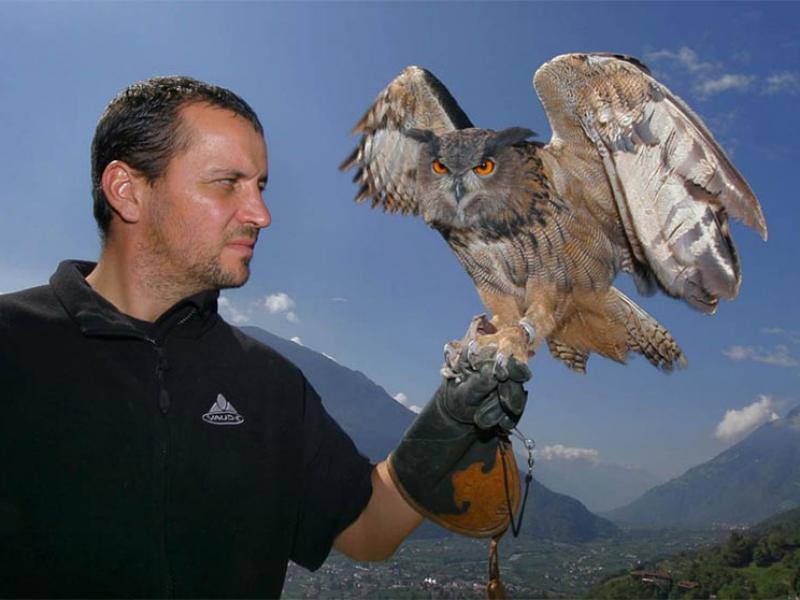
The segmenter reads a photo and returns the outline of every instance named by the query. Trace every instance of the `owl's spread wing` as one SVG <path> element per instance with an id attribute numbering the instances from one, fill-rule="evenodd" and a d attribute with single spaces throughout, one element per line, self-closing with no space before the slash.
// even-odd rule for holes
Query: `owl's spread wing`
<path id="1" fill-rule="evenodd" d="M 419 208 L 415 198 L 416 174 L 420 143 L 404 134 L 410 129 L 428 129 L 439 135 L 453 130 L 473 127 L 471 122 L 442 83 L 426 70 L 416 66 L 409 66 L 384 89 L 354 128 L 353 133 L 362 133 L 359 145 L 340 167 L 341 171 L 356 166 L 358 170 L 353 180 L 361 185 L 355 201 L 362 202 L 368 198 L 372 198 L 372 207 L 380 205 L 385 211 L 418 214 Z"/>
<path id="2" fill-rule="evenodd" d="M 609 188 L 613 199 L 607 205 L 621 222 L 635 260 L 651 271 L 667 294 L 685 299 L 693 306 L 705 312 L 713 312 L 720 297 L 731 298 L 737 294 L 740 283 L 739 260 L 728 232 L 727 215 L 740 219 L 766 239 L 767 231 L 762 211 L 752 191 L 696 114 L 679 98 L 650 76 L 645 66 L 627 57 L 605 54 L 573 54 L 560 56 L 544 64 L 534 75 L 534 86 L 544 106 L 554 134 L 547 148 L 556 159 L 564 177 L 585 177 L 592 169 L 581 168 L 580 162 L 600 163 L 608 181 L 584 182 Z"/>

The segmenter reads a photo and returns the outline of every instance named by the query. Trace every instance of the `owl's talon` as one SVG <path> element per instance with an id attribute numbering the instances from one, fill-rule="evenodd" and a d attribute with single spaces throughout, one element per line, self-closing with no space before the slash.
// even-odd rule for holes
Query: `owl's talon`
<path id="1" fill-rule="evenodd" d="M 461 359 L 462 347 L 462 342 L 454 340 L 445 344 L 443 348 L 444 362 L 439 372 L 447 379 L 454 379 L 457 375 L 459 368 L 459 363 Z"/>
<path id="2" fill-rule="evenodd" d="M 480 349 L 480 347 L 475 340 L 470 340 L 468 344 L 467 351 L 467 360 L 471 367 L 475 370 L 475 364 L 474 359 L 477 355 Z"/>
<path id="3" fill-rule="evenodd" d="M 528 347 L 533 346 L 536 339 L 536 330 L 532 324 L 525 320 L 522 320 L 518 323 L 525 333 L 527 339 Z"/>
<path id="4" fill-rule="evenodd" d="M 504 353 L 497 351 L 493 368 L 493 376 L 497 379 L 503 381 L 508 378 L 508 373 L 507 369 L 508 359 Z"/>
<path id="5" fill-rule="evenodd" d="M 450 380 L 453 379 L 457 379 L 458 377 L 457 373 L 448 366 L 450 365 L 444 364 L 440 370 L 440 374 L 446 379 Z"/>
<path id="6" fill-rule="evenodd" d="M 456 348 L 452 343 L 446 343 L 443 349 L 444 357 L 446 364 L 454 364 L 454 360 L 457 356 L 459 352 Z"/>

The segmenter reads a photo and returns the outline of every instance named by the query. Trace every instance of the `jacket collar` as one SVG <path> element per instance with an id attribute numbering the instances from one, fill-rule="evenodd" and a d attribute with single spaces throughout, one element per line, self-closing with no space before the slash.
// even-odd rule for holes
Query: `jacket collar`
<path id="1" fill-rule="evenodd" d="M 181 300 L 160 316 L 149 331 L 144 330 L 130 317 L 122 313 L 112 304 L 91 288 L 84 278 L 94 269 L 96 263 L 84 261 L 67 260 L 60 263 L 56 271 L 50 279 L 50 285 L 66 311 L 78 325 L 84 335 L 92 337 L 133 337 L 158 342 L 170 335 L 176 335 L 180 337 L 198 337 L 218 321 L 217 306 L 218 290 L 205 291 Z"/>

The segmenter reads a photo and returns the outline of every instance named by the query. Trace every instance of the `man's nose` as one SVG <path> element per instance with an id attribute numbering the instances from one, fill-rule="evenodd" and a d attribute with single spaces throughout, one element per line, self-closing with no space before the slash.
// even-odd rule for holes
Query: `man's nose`
<path id="1" fill-rule="evenodd" d="M 258 185 L 254 185 L 248 188 L 240 213 L 240 218 L 244 223 L 251 224 L 258 228 L 265 228 L 269 226 L 272 220 L 270 211 L 267 207 L 263 197 L 263 192 Z"/>

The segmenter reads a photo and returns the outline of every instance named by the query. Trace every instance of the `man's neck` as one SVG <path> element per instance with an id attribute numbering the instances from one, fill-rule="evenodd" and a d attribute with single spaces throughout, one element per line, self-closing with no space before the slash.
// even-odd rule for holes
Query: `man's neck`
<path id="1" fill-rule="evenodd" d="M 174 281 L 160 273 L 153 273 L 152 264 L 145 260 L 126 260 L 125 253 L 114 247 L 106 246 L 103 250 L 96 266 L 85 279 L 93 290 L 112 304 L 122 313 L 143 321 L 154 322 L 171 307 L 181 300 L 201 290 L 183 290 L 174 285 Z"/>

